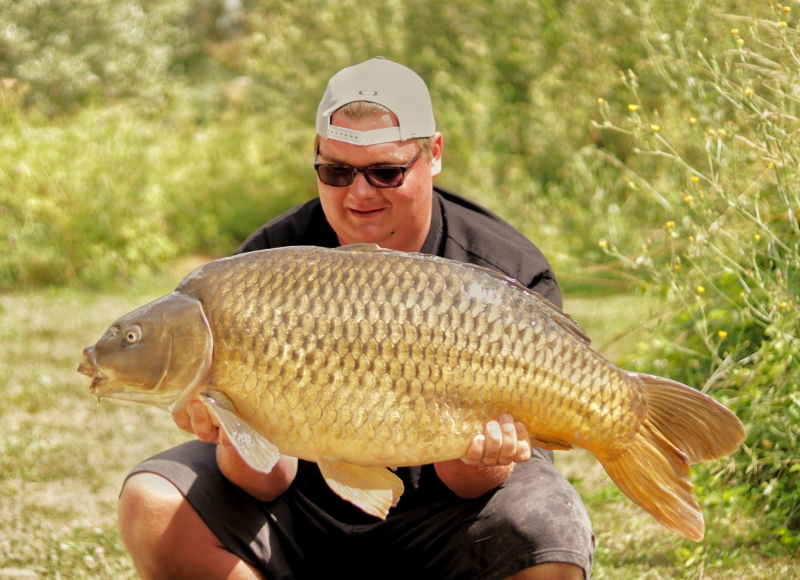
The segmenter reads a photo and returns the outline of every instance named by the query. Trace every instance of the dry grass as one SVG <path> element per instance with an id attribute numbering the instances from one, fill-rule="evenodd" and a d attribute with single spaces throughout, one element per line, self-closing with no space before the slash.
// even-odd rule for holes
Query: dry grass
<path id="1" fill-rule="evenodd" d="M 142 405 L 94 400 L 87 392 L 88 380 L 75 372 L 82 348 L 94 342 L 112 320 L 169 290 L 194 264 L 182 264 L 171 274 L 114 297 L 72 290 L 46 290 L 0 295 L 0 441 L 0 578 L 132 578 L 137 577 L 116 531 L 116 498 L 128 469 L 145 458 L 187 439 L 164 412 Z M 579 451 L 558 454 L 558 464 L 582 494 L 592 517 L 599 542 L 595 578 L 764 578 L 774 576 L 800 579 L 800 567 L 794 562 L 770 560 L 742 569 L 707 570 L 678 568 L 674 551 L 684 543 L 656 524 L 649 516 L 622 496 L 590 454 Z M 565 306 L 602 346 L 634 320 L 643 320 L 655 304 L 651 301 L 624 297 L 569 299 Z M 638 340 L 634 332 L 603 353 L 611 358 Z"/>
<path id="2" fill-rule="evenodd" d="M 164 412 L 141 405 L 99 402 L 88 394 L 88 380 L 75 372 L 82 348 L 96 341 L 109 322 L 161 293 L 159 287 L 118 296 L 104 296 L 66 290 L 0 295 L 0 398 L 5 402 L 0 408 L 0 578 L 128 578 L 137 576 L 116 532 L 116 499 L 127 471 L 144 458 L 187 439 Z M 161 279 L 153 284 L 168 290 L 173 282 Z"/>

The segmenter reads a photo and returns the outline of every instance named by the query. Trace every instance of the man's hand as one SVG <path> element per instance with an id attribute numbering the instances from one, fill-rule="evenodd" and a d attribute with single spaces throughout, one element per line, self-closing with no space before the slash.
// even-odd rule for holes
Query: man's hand
<path id="1" fill-rule="evenodd" d="M 515 463 L 528 461 L 532 456 L 532 446 L 525 426 L 520 422 L 515 422 L 512 416 L 505 414 L 496 421 L 487 422 L 482 433 L 477 435 L 471 442 L 463 458 L 433 464 L 443 483 L 461 498 L 470 499 L 478 497 L 502 484 L 510 475 Z"/>
<path id="2" fill-rule="evenodd" d="M 223 430 L 220 435 L 220 428 L 213 424 L 210 414 L 203 403 L 198 400 L 193 400 L 184 409 L 173 415 L 173 419 L 180 428 L 190 433 L 195 434 L 202 442 L 211 443 L 223 444 L 219 437 L 224 437 L 226 446 L 232 445 Z"/>
<path id="3" fill-rule="evenodd" d="M 250 495 L 262 501 L 272 501 L 286 491 L 293 481 L 297 471 L 297 458 L 282 455 L 270 473 L 264 473 L 254 469 L 242 459 L 225 432 L 213 423 L 211 416 L 204 404 L 198 400 L 193 400 L 187 407 L 173 416 L 174 421 L 181 429 L 194 434 L 203 442 L 218 444 L 216 454 L 217 463 L 223 475 Z"/>
<path id="4" fill-rule="evenodd" d="M 514 420 L 511 415 L 504 414 L 496 421 L 489 421 L 484 428 L 484 433 L 477 435 L 471 442 L 466 454 L 461 460 L 468 465 L 492 467 L 497 466 L 506 466 L 516 463 L 528 461 L 532 455 L 531 443 L 526 429 L 523 423 Z"/>

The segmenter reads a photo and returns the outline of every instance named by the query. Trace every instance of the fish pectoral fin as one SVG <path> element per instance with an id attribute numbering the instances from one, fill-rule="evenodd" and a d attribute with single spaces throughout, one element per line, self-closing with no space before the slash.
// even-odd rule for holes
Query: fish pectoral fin
<path id="1" fill-rule="evenodd" d="M 280 453 L 277 447 L 263 436 L 249 423 L 239 415 L 230 399 L 225 394 L 214 390 L 205 390 L 200 393 L 200 397 L 213 417 L 217 419 L 219 426 L 223 429 L 241 457 L 253 468 L 264 473 L 269 473 L 280 458 Z"/>
<path id="2" fill-rule="evenodd" d="M 390 508 L 397 504 L 405 488 L 401 479 L 383 467 L 365 467 L 341 461 L 331 461 L 320 459 L 316 461 L 323 476 L 330 488 L 342 498 L 352 503 L 367 513 L 381 519 L 385 519 Z"/>
<path id="3" fill-rule="evenodd" d="M 572 444 L 558 438 L 540 435 L 530 435 L 531 444 L 537 447 L 549 450 L 570 450 L 573 448 Z"/>

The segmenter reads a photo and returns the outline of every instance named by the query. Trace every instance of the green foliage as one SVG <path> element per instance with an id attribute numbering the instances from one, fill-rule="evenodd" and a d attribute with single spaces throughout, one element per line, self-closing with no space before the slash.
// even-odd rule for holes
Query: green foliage
<path id="1" fill-rule="evenodd" d="M 665 26 L 686 17 L 694 18 L 696 35 L 707 28 L 708 14 L 689 3 L 649 4 L 507 0 L 488 4 L 464 0 L 442 4 L 423 2 L 276 0 L 97 0 L 75 3 L 64 0 L 0 0 L 0 69 L 4 96 L 0 120 L 4 141 L 0 186 L 3 251 L 0 288 L 76 281 L 97 286 L 134 278 L 185 252 L 228 253 L 252 230 L 279 212 L 316 194 L 309 156 L 315 110 L 328 78 L 336 70 L 380 54 L 417 69 L 430 85 L 438 126 L 445 136 L 445 170 L 439 181 L 498 211 L 537 242 L 597 261 L 601 256 L 584 234 L 597 229 L 597 212 L 608 203 L 602 189 L 590 189 L 583 172 L 606 171 L 580 151 L 611 138 L 589 128 L 591 119 L 600 119 L 593 105 L 598 94 L 610 99 L 624 90 L 608 72 L 631 67 L 648 56 L 642 38 L 658 38 L 658 31 L 642 27 L 651 20 Z"/>
<path id="2" fill-rule="evenodd" d="M 615 113 L 607 103 L 600 103 L 604 131 L 616 132 L 631 141 L 631 156 L 616 163 L 641 202 L 658 203 L 662 226 L 654 231 L 630 226 L 623 235 L 599 242 L 607 254 L 644 282 L 656 286 L 675 302 L 677 314 L 664 321 L 662 338 L 643 345 L 641 355 L 629 361 L 639 370 L 660 373 L 693 385 L 729 404 L 744 422 L 749 436 L 738 454 L 699 470 L 706 508 L 729 525 L 733 512 L 745 506 L 763 513 L 764 526 L 738 532 L 743 543 L 757 545 L 762 552 L 796 551 L 800 543 L 800 463 L 796 451 L 800 437 L 800 407 L 796 384 L 800 378 L 797 293 L 800 280 L 800 227 L 797 223 L 800 147 L 795 134 L 800 126 L 795 88 L 800 77 L 800 61 L 793 50 L 800 36 L 791 19 L 791 12 L 764 6 L 765 18 L 728 17 L 727 38 L 695 49 L 678 42 L 652 50 L 662 83 L 672 88 L 671 102 L 663 98 L 660 112 L 640 95 L 640 78 L 632 70 L 620 80 L 630 91 L 626 116 Z M 700 551 L 703 558 L 716 558 L 729 540 L 716 538 Z M 695 551 L 685 557 L 697 560 Z"/>
<path id="3" fill-rule="evenodd" d="M 0 142 L 0 231 L 7 232 L 0 240 L 0 289 L 39 284 L 61 284 L 74 280 L 93 287 L 106 285 L 120 275 L 126 281 L 140 277 L 188 249 L 213 253 L 231 250 L 269 215 L 283 211 L 310 195 L 313 182 L 303 171 L 310 156 L 306 145 L 313 136 L 287 128 L 280 119 L 269 122 L 262 116 L 247 124 L 215 124 L 202 128 L 192 121 L 152 119 L 125 108 L 85 109 L 73 117 L 50 120 L 8 106 Z"/>
<path id="4" fill-rule="evenodd" d="M 61 107 L 103 98 L 111 99 L 134 96 L 143 96 L 155 102 L 163 98 L 165 76 L 170 69 L 198 51 L 197 39 L 183 25 L 192 13 L 194 3 L 188 0 L 152 0 L 141 3 L 134 0 L 72 2 L 68 0 L 1 0 L 0 9 L 0 77 L 11 77 L 23 81 L 32 87 L 28 102 L 51 105 L 45 108 L 52 113 Z"/>

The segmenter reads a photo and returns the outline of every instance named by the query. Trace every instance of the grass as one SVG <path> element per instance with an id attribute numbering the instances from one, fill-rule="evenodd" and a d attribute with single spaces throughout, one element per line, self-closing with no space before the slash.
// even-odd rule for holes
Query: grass
<path id="1" fill-rule="evenodd" d="M 0 398 L 4 403 L 0 408 L 0 578 L 136 578 L 136 574 L 115 529 L 117 496 L 127 471 L 144 458 L 188 439 L 163 411 L 141 405 L 94 400 L 88 393 L 88 380 L 75 372 L 82 348 L 93 343 L 112 320 L 142 304 L 171 290 L 177 281 L 196 264 L 184 262 L 163 276 L 146 280 L 114 296 L 72 289 L 42 289 L 0 295 Z M 688 565 L 679 552 L 688 544 L 660 527 L 644 512 L 621 495 L 591 455 L 580 450 L 558 454 L 558 465 L 580 492 L 590 512 L 598 539 L 595 579 L 674 578 L 800 578 L 800 565 L 790 560 L 752 558 L 731 563 Z M 597 349 L 612 360 L 630 349 L 649 331 L 644 326 L 626 334 L 642 320 L 650 320 L 660 301 L 636 296 L 608 296 L 600 297 L 568 297 L 564 305 L 594 338 Z"/>

